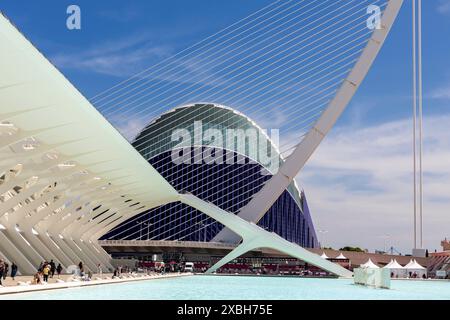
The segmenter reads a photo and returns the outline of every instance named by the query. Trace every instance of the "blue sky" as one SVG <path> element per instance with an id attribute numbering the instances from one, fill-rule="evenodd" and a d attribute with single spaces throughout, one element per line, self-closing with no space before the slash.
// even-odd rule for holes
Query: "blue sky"
<path id="1" fill-rule="evenodd" d="M 75 53 L 79 54 L 94 50 L 101 44 L 106 52 L 106 48 L 110 48 L 117 56 L 130 54 L 134 50 L 142 50 L 142 56 L 136 56 L 134 66 L 113 70 L 107 70 L 98 66 L 90 68 L 71 67 L 69 62 L 60 65 L 61 70 L 88 99 L 133 74 L 171 54 L 175 53 L 250 14 L 272 2 L 261 0 L 246 0 L 214 1 L 198 0 L 184 1 L 180 0 L 160 1 L 162 0 L 124 2 L 115 0 L 106 2 L 102 1 L 44 1 L 2 0 L 0 8 L 43 53 L 51 59 Z M 403 9 L 389 38 L 364 84 L 340 123 L 355 122 L 373 123 L 408 116 L 411 68 L 410 3 L 405 1 Z M 445 84 L 450 84 L 450 72 L 442 64 L 447 58 L 450 51 L 450 42 L 443 37 L 450 28 L 450 12 L 448 0 L 424 1 L 424 58 L 425 62 L 424 79 L 424 91 L 429 98 L 439 90 L 445 90 Z M 65 26 L 67 5 L 77 3 L 82 9 L 82 31 L 69 31 Z M 426 113 L 431 114 L 449 111 L 445 99 L 430 99 Z"/>
<path id="2" fill-rule="evenodd" d="M 406 253 L 410 250 L 411 214 L 410 129 L 408 120 L 411 116 L 411 48 L 410 1 L 405 1 L 399 18 L 367 78 L 332 133 L 314 156 L 298 179 L 307 192 L 317 228 L 327 230 L 324 241 L 327 246 L 359 245 L 371 249 L 380 249 L 383 243 L 383 235 L 389 233 L 389 243 Z M 41 1 L 1 0 L 0 8 L 18 27 L 67 77 L 87 98 L 91 97 L 136 73 L 229 25 L 270 3 L 265 0 L 212 0 L 92 1 Z M 425 211 L 428 216 L 425 226 L 426 246 L 432 249 L 438 248 L 441 238 L 450 236 L 450 231 L 444 227 L 450 225 L 450 197 L 444 190 L 450 190 L 450 169 L 447 164 L 450 139 L 445 129 L 450 113 L 450 67 L 447 62 L 450 52 L 450 0 L 424 1 L 424 55 L 425 133 L 426 142 L 425 155 Z M 70 31 L 65 27 L 66 9 L 69 4 L 78 4 L 82 11 L 82 31 Z M 115 64 L 109 64 L 101 59 L 106 56 Z M 336 215 L 340 215 L 346 224 L 337 222 Z M 395 172 L 400 174 L 392 181 Z"/>

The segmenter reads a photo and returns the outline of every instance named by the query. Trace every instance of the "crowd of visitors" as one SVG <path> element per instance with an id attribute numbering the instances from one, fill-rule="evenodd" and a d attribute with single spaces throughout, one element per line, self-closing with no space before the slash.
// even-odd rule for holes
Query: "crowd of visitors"
<path id="1" fill-rule="evenodd" d="M 17 285 L 38 285 L 47 284 L 49 280 L 55 277 L 60 279 L 63 271 L 62 264 L 56 263 L 53 259 L 49 261 L 42 261 L 37 268 L 37 270 L 31 281 L 19 281 Z M 68 277 L 69 280 L 63 279 L 66 281 L 91 281 L 94 275 L 91 270 L 85 270 L 84 264 L 80 261 L 77 266 L 69 266 L 67 269 L 67 273 L 72 275 Z M 2 286 L 2 281 L 7 277 L 5 276 L 10 275 L 14 281 L 18 271 L 17 265 L 13 262 L 10 267 L 7 262 L 0 258 L 0 286 Z M 113 278 L 127 278 L 136 273 L 137 268 L 132 268 L 125 266 L 119 266 L 114 269 L 113 273 Z M 101 264 L 98 263 L 96 272 L 99 277 L 98 279 L 102 279 L 103 270 Z M 57 280 L 57 282 L 62 282 L 62 280 Z"/>
<path id="2" fill-rule="evenodd" d="M 9 264 L 5 261 L 2 260 L 4 259 L 0 259 L 0 286 L 2 286 L 2 280 L 5 280 L 8 274 L 9 268 Z M 10 273 L 11 279 L 12 277 L 13 281 L 17 273 L 18 269 L 17 264 L 16 266 L 15 262 L 12 262 Z"/>
<path id="3" fill-rule="evenodd" d="M 58 279 L 59 279 L 62 271 L 63 269 L 60 263 L 57 266 L 53 259 L 49 262 L 45 261 L 41 262 L 38 268 L 37 267 L 37 272 L 34 276 L 33 279 L 32 284 L 42 284 L 43 282 L 48 283 L 49 278 L 53 278 L 56 272 Z"/>
<path id="4" fill-rule="evenodd" d="M 61 264 L 56 265 L 52 259 L 50 262 L 44 261 L 39 265 L 38 270 L 33 279 L 32 284 L 39 284 L 48 283 L 49 278 L 53 278 L 56 274 L 59 280 L 62 272 L 63 268 Z M 83 262 L 80 261 L 77 269 L 73 274 L 74 278 L 84 281 L 90 281 L 93 275 L 91 271 L 85 272 Z M 99 264 L 98 267 L 101 271 L 101 267 Z"/>
<path id="5" fill-rule="evenodd" d="M 50 262 L 45 261 L 40 264 L 38 268 L 37 272 L 34 276 L 32 284 L 37 284 L 48 283 L 48 280 L 54 277 L 56 273 L 59 280 L 63 269 L 62 265 L 59 262 L 58 266 L 52 259 Z M 88 281 L 92 280 L 93 274 L 89 269 L 86 273 L 84 267 L 83 262 L 80 261 L 78 265 L 76 270 L 72 271 L 74 279 L 77 279 L 83 281 Z M 102 265 L 98 264 L 98 270 L 101 275 L 101 266 Z"/>
<path id="6" fill-rule="evenodd" d="M 123 272 L 124 273 L 129 273 L 133 271 L 128 267 L 119 266 L 115 268 L 113 274 L 113 279 L 116 278 L 120 278 Z"/>

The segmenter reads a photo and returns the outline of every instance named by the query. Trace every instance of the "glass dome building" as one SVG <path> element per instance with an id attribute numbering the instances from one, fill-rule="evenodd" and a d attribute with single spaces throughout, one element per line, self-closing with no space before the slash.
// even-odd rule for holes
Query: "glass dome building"
<path id="1" fill-rule="evenodd" d="M 263 186 L 283 161 L 275 145 L 264 130 L 246 116 L 230 108 L 210 103 L 197 103 L 179 107 L 165 113 L 150 123 L 137 135 L 132 144 L 147 161 L 179 192 L 189 192 L 206 201 L 211 202 L 223 209 L 237 214 Z M 171 203 L 147 211 L 124 222 L 102 237 L 103 240 L 168 240 L 191 241 L 213 241 L 225 226 L 193 208 L 181 203 Z M 282 194 L 269 210 L 256 223 L 265 229 L 276 233 L 287 240 L 305 247 L 314 248 L 319 246 L 316 234 L 304 192 L 294 182 Z"/>

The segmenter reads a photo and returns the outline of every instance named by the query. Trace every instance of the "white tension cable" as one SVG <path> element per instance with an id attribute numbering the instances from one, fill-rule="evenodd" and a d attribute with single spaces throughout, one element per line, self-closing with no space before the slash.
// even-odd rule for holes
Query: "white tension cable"
<path id="1" fill-rule="evenodd" d="M 275 87 L 285 91 L 284 97 L 278 96 L 282 100 L 278 104 L 278 108 L 285 114 L 289 121 L 283 128 L 286 132 L 298 130 L 298 138 L 304 137 L 303 132 L 307 132 L 326 107 L 333 95 L 342 83 L 342 81 L 351 69 L 352 64 L 356 61 L 355 58 L 361 51 L 365 44 L 367 37 L 370 36 L 372 30 L 367 30 L 368 21 L 367 18 L 368 6 L 362 6 L 360 1 L 358 4 L 361 5 L 359 10 L 357 5 L 349 7 L 352 2 L 350 1 L 346 3 L 348 10 L 341 11 L 344 9 L 335 7 L 333 11 L 327 13 L 323 12 L 325 16 L 332 17 L 332 13 L 336 12 L 335 17 L 341 16 L 344 18 L 340 21 L 332 21 L 327 24 L 325 19 L 320 23 L 313 27 L 307 29 L 317 29 L 319 35 L 323 33 L 322 37 L 315 36 L 311 33 L 310 37 L 302 35 L 300 43 L 305 42 L 309 47 L 305 53 L 304 48 L 296 49 L 295 43 L 290 35 L 284 35 L 280 40 L 286 39 L 284 45 L 281 41 L 278 46 L 286 54 L 277 54 L 280 63 L 271 59 L 270 52 L 275 50 L 272 49 L 267 52 L 266 48 L 258 49 L 262 54 L 262 57 L 266 57 L 269 64 L 275 67 L 271 69 L 261 63 L 261 59 L 256 61 L 256 65 L 252 66 L 252 60 L 245 60 L 245 57 L 240 56 L 238 62 L 243 61 L 244 65 L 247 64 L 249 68 L 244 68 L 234 61 L 232 55 L 227 54 L 225 60 L 230 61 L 238 67 L 239 73 L 233 75 L 232 79 L 236 79 L 237 83 L 242 80 L 238 76 L 246 77 L 252 81 L 243 82 L 239 87 L 235 84 L 220 88 L 221 95 L 216 94 L 210 95 L 215 92 L 209 88 L 202 90 L 191 85 L 186 88 L 195 88 L 194 95 L 186 89 L 180 91 L 167 97 L 164 96 L 168 89 L 152 96 L 153 101 L 159 100 L 160 108 L 168 108 L 164 106 L 165 102 L 180 100 L 180 94 L 187 93 L 181 99 L 189 98 L 195 100 L 216 102 L 218 100 L 226 101 L 225 105 L 234 106 L 232 102 L 237 102 L 236 105 L 245 105 L 250 106 L 256 116 L 269 115 L 272 111 L 270 107 L 276 97 L 267 94 L 262 97 L 258 97 L 258 92 L 275 91 Z M 317 58 L 316 62 L 309 60 L 307 65 L 297 58 L 303 55 L 308 58 L 317 55 L 317 49 L 315 52 L 311 46 L 311 41 L 307 42 L 308 38 L 312 40 L 312 44 L 317 41 L 317 47 L 320 51 L 324 51 L 323 43 L 331 43 L 336 45 L 336 49 L 327 50 L 324 56 L 336 51 L 338 58 L 341 54 L 343 58 L 339 60 L 331 59 L 329 63 Z M 133 115 L 145 116 L 144 111 L 138 108 L 151 101 L 139 101 L 149 93 L 139 96 L 136 90 L 129 95 L 119 103 L 116 95 L 113 99 L 114 104 L 118 104 L 122 103 L 122 108 L 129 106 L 139 111 Z M 339 48 L 336 43 L 342 42 L 347 38 L 351 40 L 346 42 L 347 44 L 355 41 L 355 35 L 347 32 L 358 26 L 357 21 L 361 19 L 362 31 L 366 30 L 367 32 L 359 37 L 361 40 L 361 45 L 355 45 L 353 50 L 347 50 L 349 59 L 345 59 L 344 50 L 337 50 Z M 135 148 L 145 144 L 146 148 L 152 148 L 152 144 L 148 145 L 145 140 L 146 136 L 142 135 L 134 142 Z M 281 153 L 287 153 L 295 147 L 296 143 L 285 142 L 282 146 Z M 311 74 L 309 70 L 315 69 L 325 71 L 329 68 L 333 72 Z M 335 75 L 336 83 L 330 82 L 334 71 L 343 70 L 342 74 Z M 349 17 L 360 11 L 361 13 L 356 19 L 349 21 Z M 229 74 L 232 75 L 230 65 L 226 65 L 223 70 L 228 71 L 225 75 Z M 149 104 L 144 110 L 149 110 L 150 114 L 156 112 Z M 315 105 L 307 102 L 313 102 L 314 98 L 320 100 L 324 101 Z M 295 80 L 306 83 L 304 86 L 295 86 Z M 250 108 L 241 108 L 241 111 L 248 116 Z M 180 124 L 180 118 L 174 118 L 172 124 Z M 212 63 L 218 59 L 209 57 L 207 63 Z M 216 183 L 220 184 L 227 183 L 222 179 L 218 178 Z M 149 81 L 147 76 L 145 82 L 140 83 L 140 89 Z M 303 50 L 303 54 L 292 55 L 298 50 Z M 298 70 L 302 70 L 302 66 L 306 71 L 302 74 L 298 75 Z M 321 90 L 328 82 L 332 83 L 325 90 Z M 286 91 L 286 83 L 290 86 L 292 86 L 292 90 Z M 320 8 L 322 11 L 328 8 L 325 2 L 321 3 L 326 5 Z M 387 1 L 380 3 L 380 8 L 384 8 Z M 254 52 L 250 51 L 248 57 L 255 57 Z M 183 78 L 174 77 L 173 80 L 182 81 Z M 164 126 L 170 127 L 172 122 L 166 122 Z M 127 108 L 127 112 L 131 115 L 133 109 Z M 299 110 L 298 105 L 305 109 L 301 113 Z M 162 152 L 165 148 L 164 145 L 158 147 Z M 339 37 L 339 28 L 346 31 L 340 33 L 341 37 Z M 285 61 L 288 56 L 294 57 L 289 61 Z M 189 113 L 184 116 L 186 121 L 189 119 Z M 288 22 L 293 20 L 291 11 L 287 13 L 292 17 Z M 330 31 L 328 37 L 325 32 L 328 28 Z M 265 74 L 260 72 L 266 68 L 268 69 Z M 253 31 L 255 37 L 259 37 L 257 32 Z M 321 38 L 325 39 L 325 42 L 318 42 Z M 286 47 L 286 43 L 291 45 L 292 48 Z M 121 119 L 126 121 L 129 117 L 124 117 Z M 308 88 L 308 81 L 310 86 L 314 86 L 314 88 Z M 134 101 L 132 106 L 132 98 L 137 97 Z M 310 1 L 309 5 L 315 3 L 315 1 Z M 188 78 L 188 75 L 184 74 L 184 79 Z M 260 77 L 263 81 L 255 81 Z M 311 25 L 312 22 L 308 21 L 307 25 Z M 348 71 L 343 67 L 349 66 Z M 119 97 L 127 96 L 122 93 Z M 309 7 L 309 9 L 316 9 L 316 7 Z M 286 73 L 286 69 L 293 74 Z M 118 108 L 114 112 L 121 112 Z M 252 69 L 256 71 L 249 74 Z M 345 24 L 338 25 L 341 21 Z M 276 27 L 271 30 L 276 32 Z M 319 15 L 317 21 L 321 21 Z M 342 29 L 346 26 L 350 26 L 345 29 Z M 329 4 L 330 9 L 333 4 Z M 207 97 L 202 100 L 201 97 Z M 356 11 L 352 12 L 355 7 Z M 307 69 L 308 64 L 311 66 Z M 162 97 L 163 100 L 157 99 Z M 281 21 L 280 17 L 277 21 Z M 308 51 L 311 52 L 308 56 Z M 167 88 L 167 83 L 164 87 Z M 152 163 L 155 165 L 159 163 Z M 275 48 L 272 44 L 272 48 Z M 215 56 L 220 57 L 220 55 Z"/>

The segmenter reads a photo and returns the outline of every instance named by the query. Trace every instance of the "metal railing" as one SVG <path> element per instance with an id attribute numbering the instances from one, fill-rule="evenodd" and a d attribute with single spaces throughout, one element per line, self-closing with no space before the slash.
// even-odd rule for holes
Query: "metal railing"
<path id="1" fill-rule="evenodd" d="M 233 244 L 222 243 L 218 242 L 210 242 L 188 241 L 176 241 L 154 240 L 99 240 L 98 244 L 102 246 L 151 246 L 156 247 L 160 246 L 177 247 L 183 247 L 206 248 L 216 248 L 233 249 L 237 246 Z"/>

